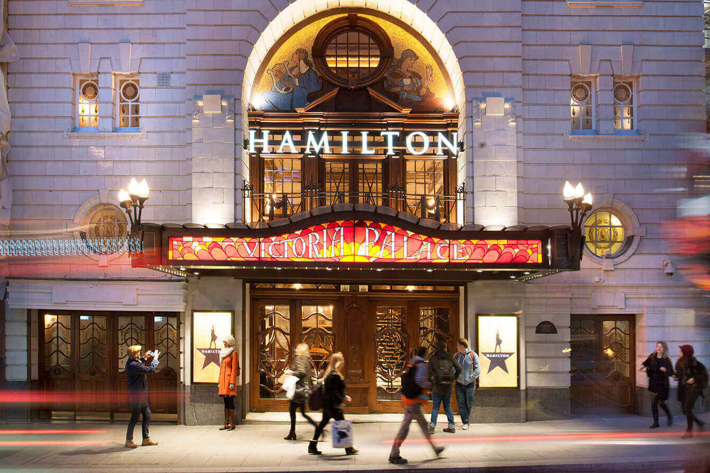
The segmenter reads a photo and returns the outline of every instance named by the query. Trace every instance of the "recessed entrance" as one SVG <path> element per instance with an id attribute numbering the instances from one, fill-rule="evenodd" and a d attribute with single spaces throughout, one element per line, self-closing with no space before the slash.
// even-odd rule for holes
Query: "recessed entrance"
<path id="1" fill-rule="evenodd" d="M 571 319 L 571 398 L 573 414 L 610 413 L 633 413 L 635 396 L 635 372 L 633 362 L 635 355 L 634 316 L 615 316 L 573 315 Z"/>
<path id="2" fill-rule="evenodd" d="M 281 386 L 286 377 L 285 370 L 290 367 L 295 345 L 306 342 L 310 347 L 314 373 L 321 377 L 326 367 L 326 359 L 334 352 L 340 351 L 345 355 L 347 392 L 354 399 L 348 411 L 357 413 L 400 412 L 400 377 L 406 366 L 410 349 L 422 344 L 428 347 L 430 355 L 433 351 L 433 344 L 439 338 L 446 340 L 452 350 L 459 336 L 459 322 L 458 309 L 459 286 L 417 286 L 310 284 L 271 284 L 259 283 L 252 285 L 252 352 L 255 362 L 252 367 L 252 379 L 259 381 L 252 384 L 252 409 L 263 411 L 285 411 L 288 407 L 288 401 Z"/>
<path id="3" fill-rule="evenodd" d="M 57 393 L 56 402 L 40 407 L 37 415 L 41 418 L 113 418 L 115 413 L 130 412 L 127 402 L 127 382 L 125 371 L 128 346 L 141 345 L 146 350 L 157 350 L 161 351 L 160 364 L 155 374 L 148 376 L 149 389 L 151 393 L 151 411 L 160 414 L 177 414 L 179 355 L 178 313 L 116 312 L 40 311 L 38 338 L 39 386 L 42 392 Z"/>

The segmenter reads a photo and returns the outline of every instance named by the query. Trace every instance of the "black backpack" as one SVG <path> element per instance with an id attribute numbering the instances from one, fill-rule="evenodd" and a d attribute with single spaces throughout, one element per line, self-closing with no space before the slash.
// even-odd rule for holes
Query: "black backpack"
<path id="1" fill-rule="evenodd" d="M 444 385 L 453 383 L 456 379 L 455 374 L 455 370 L 454 361 L 452 356 L 448 356 L 448 357 L 438 360 L 438 366 L 436 383 L 440 385 Z"/>
<path id="2" fill-rule="evenodd" d="M 417 366 L 422 362 L 418 362 L 414 364 L 409 364 L 406 371 L 401 377 L 402 394 L 408 399 L 414 399 L 418 397 L 422 392 L 422 388 L 417 384 L 415 379 L 416 377 Z"/>

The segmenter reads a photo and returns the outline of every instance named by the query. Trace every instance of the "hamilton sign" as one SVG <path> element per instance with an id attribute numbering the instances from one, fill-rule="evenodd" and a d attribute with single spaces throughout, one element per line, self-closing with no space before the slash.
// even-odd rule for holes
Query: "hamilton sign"
<path id="1" fill-rule="evenodd" d="M 273 131 L 264 129 L 258 130 L 250 129 L 247 149 L 249 153 L 325 155 L 335 154 L 346 155 L 373 155 L 379 152 L 388 155 L 396 155 L 395 149 L 405 149 L 408 154 L 417 156 L 431 154 L 456 158 L 459 152 L 458 133 L 431 132 L 419 131 L 403 132 L 390 130 L 378 131 L 344 131 L 336 132 L 320 131 Z M 278 134 L 279 139 L 272 139 L 273 134 Z M 294 135 L 300 139 L 295 140 Z"/>

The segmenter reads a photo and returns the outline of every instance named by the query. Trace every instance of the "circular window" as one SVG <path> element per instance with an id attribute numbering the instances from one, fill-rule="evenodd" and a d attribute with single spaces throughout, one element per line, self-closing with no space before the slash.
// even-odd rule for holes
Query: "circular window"
<path id="1" fill-rule="evenodd" d="M 108 255 L 121 252 L 125 245 L 124 239 L 128 237 L 128 223 L 127 218 L 123 210 L 112 204 L 99 204 L 92 207 L 87 211 L 82 220 L 82 229 L 79 237 L 93 255 Z"/>
<path id="2" fill-rule="evenodd" d="M 98 94 L 98 88 L 97 84 L 93 81 L 87 81 L 82 84 L 81 91 L 81 95 L 84 100 L 90 102 L 96 99 Z"/>
<path id="3" fill-rule="evenodd" d="M 584 225 L 587 249 L 594 255 L 598 257 L 618 255 L 625 248 L 627 241 L 627 232 L 620 218 L 610 211 L 596 211 L 587 219 Z"/>
<path id="4" fill-rule="evenodd" d="M 632 92 L 629 86 L 624 83 L 618 83 L 614 88 L 614 97 L 617 102 L 621 104 L 625 104 L 630 100 L 632 96 Z"/>
<path id="5" fill-rule="evenodd" d="M 385 75 L 392 62 L 394 53 L 392 45 L 385 31 L 373 21 L 352 14 L 335 20 L 324 27 L 315 38 L 312 50 L 315 67 L 322 76 L 337 86 L 353 88 L 359 88 L 368 86 L 374 83 Z"/>
<path id="6" fill-rule="evenodd" d="M 122 84 L 121 90 L 121 94 L 124 100 L 130 102 L 135 101 L 139 94 L 139 87 L 135 82 L 131 81 L 127 81 Z"/>
<path id="7" fill-rule="evenodd" d="M 572 98 L 576 103 L 581 104 L 586 102 L 590 95 L 590 91 L 586 84 L 582 83 L 578 83 L 573 86 L 571 93 Z"/>

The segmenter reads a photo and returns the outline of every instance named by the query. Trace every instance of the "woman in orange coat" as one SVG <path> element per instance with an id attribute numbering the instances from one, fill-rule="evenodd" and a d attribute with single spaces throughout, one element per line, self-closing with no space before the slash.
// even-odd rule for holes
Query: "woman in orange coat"
<path id="1" fill-rule="evenodd" d="M 225 424 L 218 430 L 235 430 L 236 414 L 234 400 L 237 394 L 236 386 L 237 378 L 240 373 L 239 359 L 237 351 L 235 349 L 235 338 L 228 334 L 223 340 L 224 347 L 220 352 L 219 392 L 219 395 L 224 398 L 225 412 Z"/>

